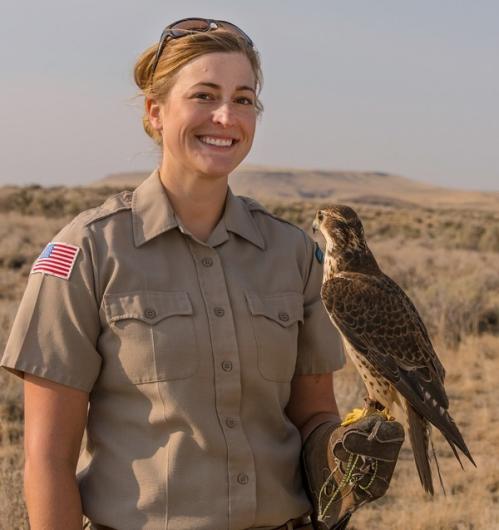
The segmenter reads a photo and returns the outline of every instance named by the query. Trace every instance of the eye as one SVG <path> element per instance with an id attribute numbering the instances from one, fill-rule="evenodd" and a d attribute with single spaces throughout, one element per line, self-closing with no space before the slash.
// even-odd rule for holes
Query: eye
<path id="1" fill-rule="evenodd" d="M 322 221 L 323 219 L 323 212 L 321 211 L 319 211 L 317 215 L 319 221 Z"/>
<path id="2" fill-rule="evenodd" d="M 245 105 L 254 105 L 254 101 L 250 98 L 246 97 L 240 97 L 236 99 L 236 102 Z"/>
<path id="3" fill-rule="evenodd" d="M 203 92 L 201 93 L 197 93 L 192 96 L 194 100 L 195 99 L 199 99 L 208 101 L 213 99 L 214 96 L 212 94 Z"/>

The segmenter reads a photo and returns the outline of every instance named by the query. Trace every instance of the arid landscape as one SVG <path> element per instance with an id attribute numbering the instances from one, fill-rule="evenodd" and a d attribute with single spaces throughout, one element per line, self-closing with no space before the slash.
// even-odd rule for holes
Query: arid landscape
<path id="1" fill-rule="evenodd" d="M 438 353 L 447 371 L 446 386 L 450 400 L 450 411 L 461 431 L 477 464 L 476 469 L 466 461 L 462 470 L 442 436 L 435 432 L 433 437 L 446 490 L 445 496 L 435 479 L 437 494 L 431 499 L 422 491 L 408 444 L 403 448 L 389 492 L 384 498 L 361 509 L 352 518 L 350 529 L 433 530 L 499 530 L 499 326 L 499 193 L 468 192 L 442 189 L 382 173 L 312 172 L 246 167 L 232 177 L 232 187 L 236 193 L 257 196 L 269 210 L 309 231 L 316 209 L 337 202 L 347 203 L 356 209 L 363 220 L 368 241 L 383 270 L 398 282 L 411 297 L 427 325 Z M 109 176 L 91 186 L 78 188 L 0 187 L 0 344 L 4 346 L 33 261 L 53 235 L 79 211 L 101 203 L 106 197 L 122 189 L 132 189 L 146 174 Z M 28 529 L 22 489 L 23 451 L 22 381 L 2 370 L 0 376 L 0 530 Z M 336 392 L 343 413 L 362 403 L 364 388 L 352 365 L 348 365 L 334 376 Z"/>

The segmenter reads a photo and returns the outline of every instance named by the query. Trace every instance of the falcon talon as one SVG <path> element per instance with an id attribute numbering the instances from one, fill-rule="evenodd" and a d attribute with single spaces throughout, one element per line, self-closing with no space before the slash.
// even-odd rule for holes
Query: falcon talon
<path id="1" fill-rule="evenodd" d="M 364 398 L 366 408 L 370 409 L 372 408 L 381 411 L 385 408 L 380 402 L 368 396 Z"/>
<path id="2" fill-rule="evenodd" d="M 366 416 L 366 410 L 364 407 L 363 409 L 355 408 L 345 416 L 344 420 L 342 421 L 341 426 L 346 426 L 353 423 Z"/>

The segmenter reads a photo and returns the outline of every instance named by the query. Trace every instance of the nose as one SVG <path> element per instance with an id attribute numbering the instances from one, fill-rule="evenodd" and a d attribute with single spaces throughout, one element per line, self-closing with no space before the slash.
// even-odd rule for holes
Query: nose
<path id="1" fill-rule="evenodd" d="M 232 108 L 230 102 L 223 102 L 213 111 L 212 116 L 213 123 L 217 123 L 225 127 L 229 127 L 235 124 L 235 116 Z"/>

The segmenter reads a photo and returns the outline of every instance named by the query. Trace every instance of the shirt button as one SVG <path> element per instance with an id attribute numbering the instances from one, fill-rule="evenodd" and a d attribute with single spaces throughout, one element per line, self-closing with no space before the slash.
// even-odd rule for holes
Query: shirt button
<path id="1" fill-rule="evenodd" d="M 201 261 L 202 265 L 205 267 L 211 267 L 213 264 L 213 259 L 210 257 L 204 257 Z"/>
<path id="2" fill-rule="evenodd" d="M 219 307 L 215 307 L 214 309 L 214 313 L 217 317 L 221 317 L 224 316 L 225 312 L 223 308 Z"/>
<path id="3" fill-rule="evenodd" d="M 144 312 L 144 316 L 148 319 L 153 319 L 157 316 L 157 312 L 152 308 L 145 308 Z"/>
<path id="4" fill-rule="evenodd" d="M 227 417 L 225 421 L 227 427 L 232 428 L 234 428 L 236 425 L 236 421 L 234 418 L 228 417 Z"/>
<path id="5" fill-rule="evenodd" d="M 227 372 L 230 372 L 232 369 L 232 362 L 227 360 L 224 360 L 222 363 L 222 369 Z"/>
<path id="6" fill-rule="evenodd" d="M 282 321 L 285 322 L 289 321 L 289 314 L 285 312 L 281 312 L 278 314 L 278 318 Z"/>
<path id="7" fill-rule="evenodd" d="M 245 473 L 240 473 L 237 477 L 237 479 L 238 483 L 244 485 L 248 483 L 249 482 L 249 478 L 247 474 Z"/>

